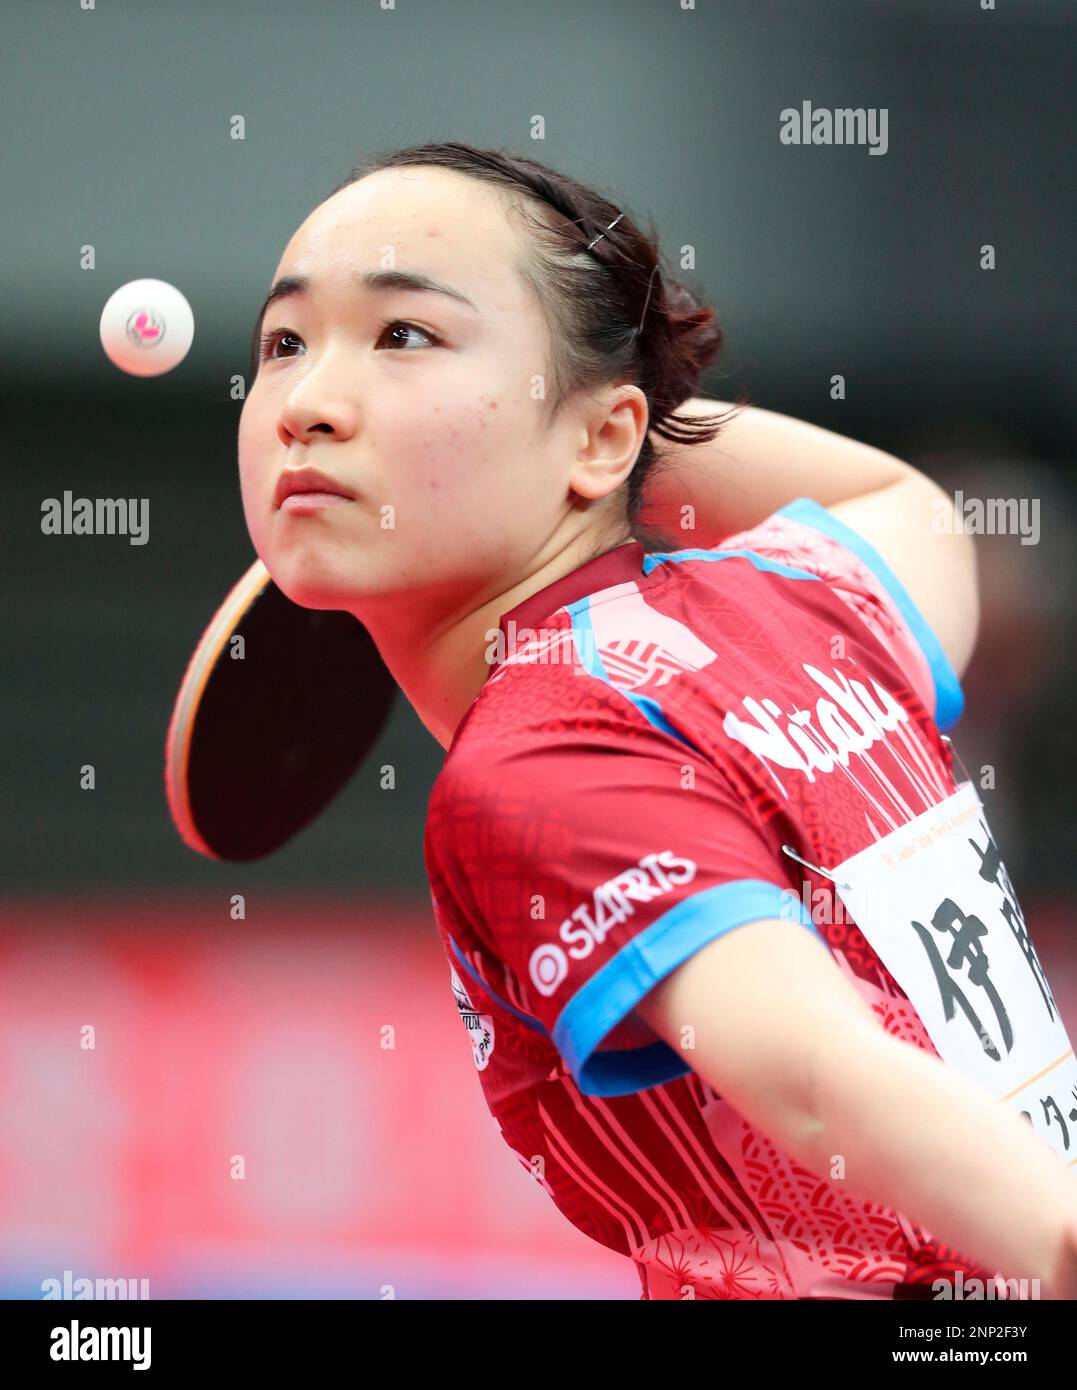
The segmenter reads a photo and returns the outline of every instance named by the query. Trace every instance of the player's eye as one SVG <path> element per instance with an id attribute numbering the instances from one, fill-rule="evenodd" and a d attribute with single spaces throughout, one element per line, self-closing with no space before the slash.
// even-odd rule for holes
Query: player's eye
<path id="1" fill-rule="evenodd" d="M 396 320 L 389 320 L 382 323 L 375 345 L 380 344 L 386 338 L 386 330 L 404 330 L 421 335 L 432 346 L 439 345 L 442 340 L 430 331 L 408 321 Z M 278 341 L 282 347 L 287 340 L 300 341 L 296 335 L 282 330 L 273 330 L 261 336 L 260 361 L 273 360 L 281 360 L 280 356 L 273 350 Z M 401 345 L 401 337 L 390 335 L 390 339 L 398 349 Z"/>
<path id="2" fill-rule="evenodd" d="M 407 321 L 390 320 L 382 323 L 382 331 L 376 342 L 381 342 L 386 329 L 396 329 L 400 328 L 418 333 L 424 337 L 433 347 L 442 341 L 429 331 Z M 401 341 L 397 339 L 397 346 Z"/>
<path id="3" fill-rule="evenodd" d="M 277 341 L 295 337 L 296 336 L 277 330 L 261 335 L 260 361 L 264 361 L 273 356 L 272 350 L 273 346 Z"/>

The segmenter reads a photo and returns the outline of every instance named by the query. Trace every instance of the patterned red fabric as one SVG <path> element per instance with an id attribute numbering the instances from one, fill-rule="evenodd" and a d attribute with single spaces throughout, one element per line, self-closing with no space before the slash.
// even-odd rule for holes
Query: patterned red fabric
<path id="1" fill-rule="evenodd" d="M 426 858 L 435 912 L 485 1098 L 505 1141 L 574 1226 L 637 1263 L 645 1298 L 930 1298 L 933 1279 L 993 1277 L 898 1212 L 861 1200 L 783 1153 L 656 1037 L 633 1010 L 649 988 L 705 942 L 751 920 L 789 915 L 788 931 L 814 931 L 890 1033 L 934 1053 L 922 1022 L 855 924 L 833 911 L 816 924 L 809 914 L 827 880 L 782 852 L 786 844 L 811 865 L 835 865 L 954 791 L 950 761 L 936 725 L 933 668 L 883 577 L 844 544 L 806 522 L 780 513 L 711 551 L 649 558 L 635 542 L 610 551 L 503 615 L 497 664 L 459 728 L 429 801 Z M 874 732 L 855 752 L 840 744 L 863 726 Z"/>

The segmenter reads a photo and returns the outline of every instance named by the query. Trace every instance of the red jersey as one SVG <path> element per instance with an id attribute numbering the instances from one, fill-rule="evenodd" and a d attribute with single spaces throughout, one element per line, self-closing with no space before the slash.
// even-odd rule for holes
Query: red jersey
<path id="1" fill-rule="evenodd" d="M 839 912 L 812 913 L 827 879 L 806 866 L 836 865 L 950 795 L 956 787 L 941 733 L 961 715 L 963 693 L 939 643 L 896 576 L 868 543 L 817 503 L 800 499 L 714 549 L 649 554 L 635 541 L 615 548 L 528 598 L 501 618 L 487 682 L 461 722 L 431 794 L 424 851 L 436 918 L 485 1098 L 505 1141 L 574 1226 L 637 1263 L 645 1298 L 930 1298 L 935 1278 L 993 1276 L 896 1211 L 858 1198 L 802 1167 L 728 1103 L 634 1012 L 647 991 L 705 944 L 749 921 L 778 918 L 818 936 L 890 1034 L 936 1052 L 920 1017 L 859 928 Z"/>

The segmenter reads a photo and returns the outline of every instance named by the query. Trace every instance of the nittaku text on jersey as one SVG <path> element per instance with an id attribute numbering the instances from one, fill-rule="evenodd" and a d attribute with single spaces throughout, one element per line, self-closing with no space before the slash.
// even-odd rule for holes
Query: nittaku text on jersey
<path id="1" fill-rule="evenodd" d="M 725 716 L 723 727 L 727 735 L 741 743 L 765 762 L 801 772 L 812 782 L 816 773 L 830 774 L 838 764 L 847 769 L 851 755 L 863 753 L 910 717 L 897 700 L 872 677 L 870 692 L 863 682 L 835 670 L 832 677 L 808 663 L 801 663 L 804 671 L 825 693 L 816 699 L 814 710 L 796 708 L 784 714 L 774 698 L 745 696 L 741 704 L 755 722 L 748 722 L 730 710 Z"/>

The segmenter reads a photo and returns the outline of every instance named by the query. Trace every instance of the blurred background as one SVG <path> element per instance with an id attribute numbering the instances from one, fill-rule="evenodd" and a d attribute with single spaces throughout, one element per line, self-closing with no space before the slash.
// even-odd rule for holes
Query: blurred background
<path id="1" fill-rule="evenodd" d="M 3 703 L 6 793 L 0 853 L 0 1295 L 37 1298 L 46 1277 L 149 1277 L 151 1296 L 639 1298 L 635 1270 L 569 1226 L 500 1139 L 483 1101 L 430 910 L 422 857 L 422 820 L 443 754 L 403 700 L 368 766 L 320 821 L 266 863 L 215 864 L 189 851 L 172 828 L 162 790 L 163 743 L 176 689 L 204 624 L 254 556 L 242 517 L 234 444 L 254 316 L 293 230 L 365 154 L 450 138 L 526 153 L 596 186 L 638 219 L 654 218 L 671 265 L 690 244 L 696 265 L 679 276 L 718 308 L 729 345 L 704 394 L 751 399 L 894 452 L 967 497 L 1038 500 L 1040 537 L 980 536 L 984 623 L 954 738 L 982 796 L 1072 1037 L 1077 1035 L 1077 945 L 1074 940 L 1075 437 L 1071 58 L 1077 13 L 1061 0 L 964 4 L 671 0 L 451 0 L 167 2 L 39 0 L 5 9 L 2 167 L 5 436 Z M 124 376 L 104 355 L 97 332 L 102 305 L 121 284 L 147 276 L 177 285 L 195 310 L 195 343 L 182 365 L 156 380 Z M 44 536 L 40 503 L 63 495 L 149 498 L 150 543 L 133 547 L 125 536 Z M 888 109 L 888 150 L 780 144 L 779 112 L 811 105 Z M 395 766 L 395 790 L 380 790 L 378 768 Z M 245 1181 L 228 1176 L 233 1154 L 247 1160 Z M 79 789 L 82 765 L 96 768 L 96 789 Z M 230 918 L 232 895 L 246 896 L 245 921 Z M 384 1024 L 397 1028 L 396 1049 L 379 1045 Z M 981 269 L 981 246 L 995 247 L 996 269 Z M 833 374 L 846 377 L 845 399 L 830 398 Z"/>

